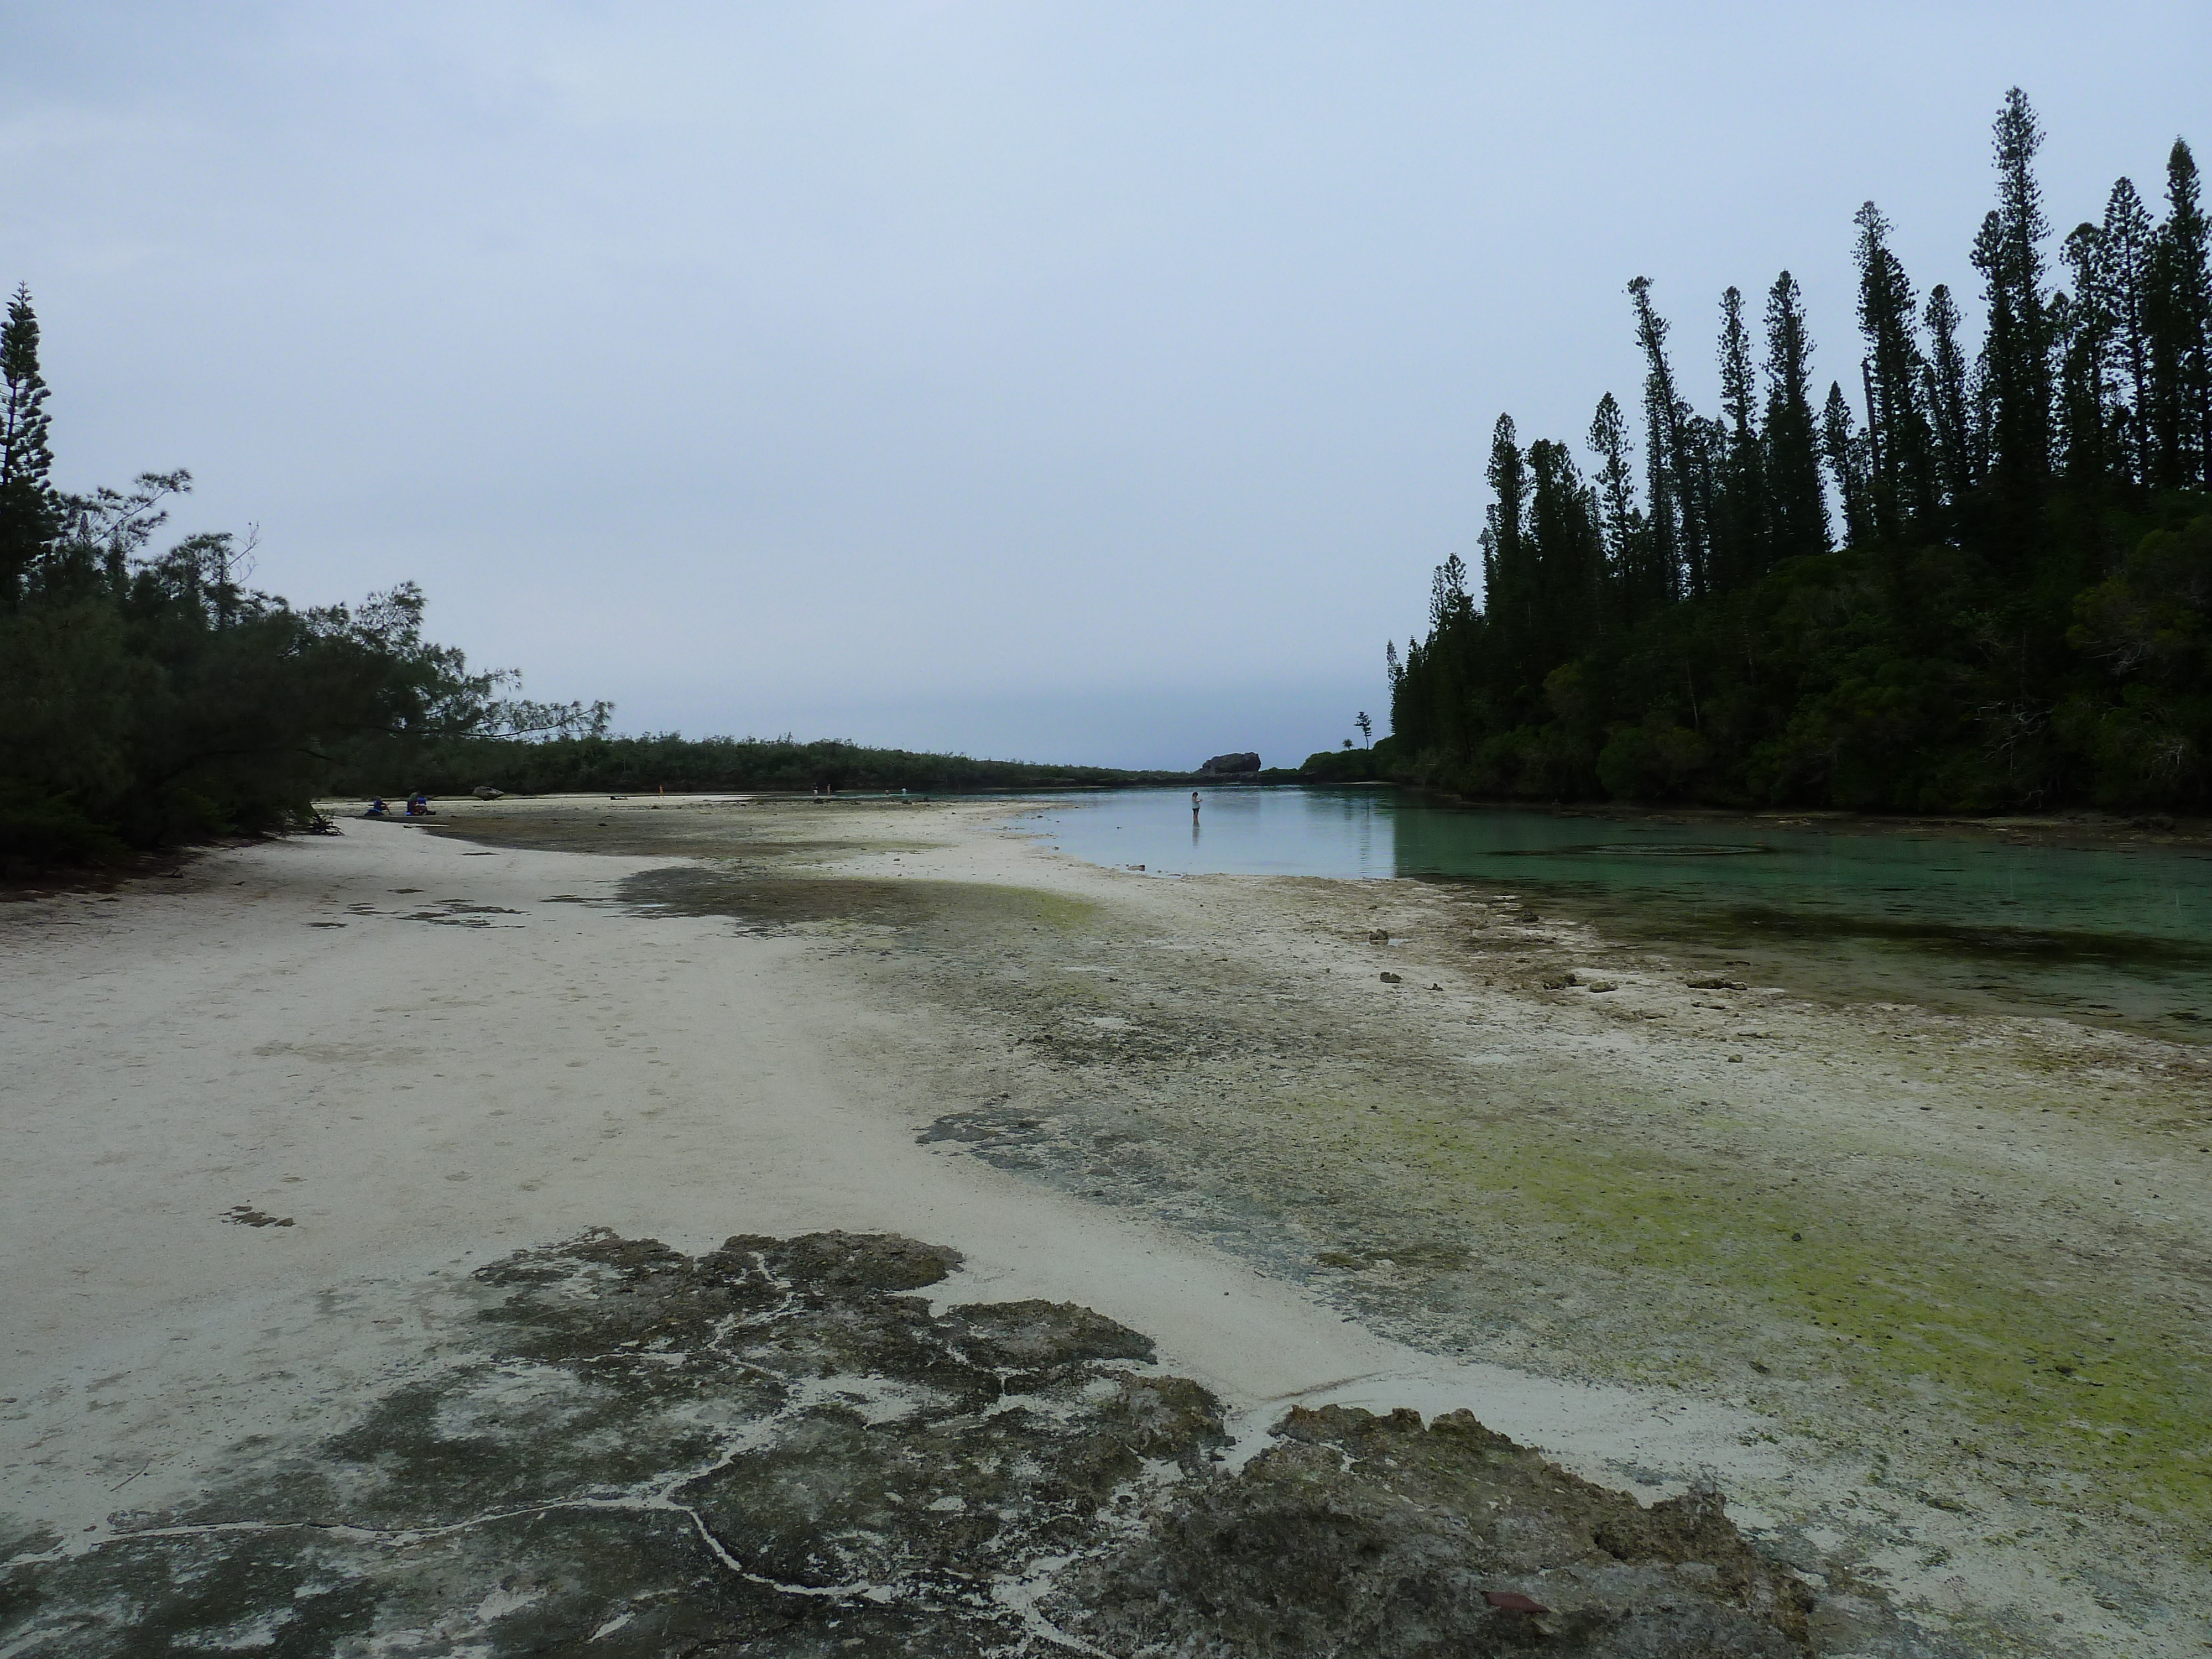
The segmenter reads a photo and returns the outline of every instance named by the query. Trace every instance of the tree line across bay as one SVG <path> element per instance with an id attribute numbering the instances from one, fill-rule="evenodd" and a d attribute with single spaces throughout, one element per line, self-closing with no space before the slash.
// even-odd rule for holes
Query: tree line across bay
<path id="1" fill-rule="evenodd" d="M 1587 473 L 1569 443 L 1520 436 L 1500 416 L 1491 444 L 1479 574 L 1454 555 L 1433 574 L 1426 632 L 1387 649 L 1393 725 L 1371 769 L 1480 797 L 1813 805 L 1869 810 L 1991 810 L 2090 802 L 2122 808 L 2203 801 L 2212 775 L 2212 286 L 2198 171 L 2185 141 L 2172 146 L 2158 218 L 2128 178 L 2057 245 L 2065 285 L 2054 286 L 2048 222 L 2034 166 L 2042 132 L 2025 96 L 2014 89 L 1996 120 L 1996 201 L 1970 244 L 1982 321 L 1977 342 L 1947 284 L 1919 295 L 1891 246 L 1892 227 L 1872 202 L 1856 214 L 1858 361 L 1818 393 L 1814 341 L 1796 279 L 1784 270 L 1756 303 L 1730 287 L 1718 303 L 1719 405 L 1703 415 L 1684 397 L 1653 283 L 1630 283 L 1628 319 L 1645 366 L 1639 418 L 1605 394 L 1585 435 Z"/>
<path id="2" fill-rule="evenodd" d="M 399 739 L 357 744 L 332 787 L 356 793 L 393 787 L 388 780 L 403 776 L 433 793 L 459 794 L 482 782 L 516 793 L 763 791 L 802 793 L 819 790 L 923 794 L 1188 783 L 1195 772 L 1058 765 L 876 747 L 844 740 L 713 737 L 695 739 L 673 732 L 618 737 L 602 731 L 524 739 L 504 734 L 457 735 L 418 746 Z"/>

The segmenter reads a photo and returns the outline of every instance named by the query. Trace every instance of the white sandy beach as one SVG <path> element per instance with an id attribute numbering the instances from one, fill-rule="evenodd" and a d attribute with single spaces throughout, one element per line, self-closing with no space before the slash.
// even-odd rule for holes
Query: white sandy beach
<path id="1" fill-rule="evenodd" d="M 957 1247 L 968 1260 L 941 1299 L 1079 1301 L 1155 1337 L 1164 1368 L 1201 1379 L 1246 1411 L 1300 1396 L 1477 1413 L 1598 1476 L 1617 1461 L 1672 1469 L 1757 1465 L 1729 1413 L 1630 1391 L 1547 1382 L 1497 1367 L 1451 1365 L 1374 1335 L 1280 1282 L 1162 1230 L 916 1145 L 901 1078 L 833 1067 L 834 1040 L 881 1018 L 812 962 L 805 942 L 739 936 L 712 918 L 633 918 L 585 904 L 646 861 L 540 851 L 486 853 L 396 824 L 348 822 L 343 839 L 300 839 L 212 854 L 114 897 L 60 896 L 4 913 L 10 1083 L 3 1195 L 9 1304 L 0 1471 L 21 1517 L 68 1531 L 98 1526 L 118 1506 L 155 1506 L 221 1472 L 227 1449 L 248 1435 L 312 1435 L 422 1358 L 441 1287 L 497 1255 L 599 1226 L 696 1252 L 737 1231 L 892 1231 Z M 289 1226 L 225 1223 L 239 1207 L 290 1220 Z M 455 914 L 456 926 L 404 921 L 416 910 Z M 1006 854 L 988 841 L 964 851 L 978 864 Z"/>
<path id="2" fill-rule="evenodd" d="M 1474 1413 L 1590 1479 L 1656 1496 L 1716 1476 L 1743 1521 L 1829 1540 L 1884 1479 L 1809 1446 L 1783 1413 L 1736 1387 L 1629 1385 L 1545 1358 L 1540 1318 L 1465 1361 L 1381 1335 L 1354 1311 L 1185 1226 L 1007 1171 L 915 1131 L 973 1101 L 942 1096 L 974 1031 L 855 975 L 853 939 L 613 904 L 617 883 L 669 860 L 480 846 L 395 823 L 346 822 L 343 834 L 213 852 L 108 893 L 60 893 L 0 909 L 8 1083 L 0 1194 L 9 1313 L 0 1378 L 0 1478 L 17 1535 L 96 1543 L 118 1516 L 159 1510 L 289 1445 L 305 1446 L 442 1356 L 480 1299 L 467 1274 L 490 1261 L 601 1227 L 697 1254 L 734 1233 L 895 1232 L 960 1250 L 967 1267 L 932 1292 L 941 1304 L 1036 1298 L 1085 1304 L 1156 1340 L 1160 1369 L 1216 1389 L 1252 1444 L 1293 1398 Z M 890 812 L 847 817 L 834 867 L 877 880 L 1007 884 L 1188 918 L 1251 905 L 1233 947 L 1364 998 L 1374 980 L 1338 930 L 1284 944 L 1293 914 L 1352 902 L 1320 884 L 1151 883 L 1049 855 L 963 807 L 915 825 Z M 1891 1520 L 1869 1570 L 1911 1601 L 1960 1616 L 2046 1620 L 2100 1651 L 2196 1651 L 2195 1570 L 2175 1559 L 2134 1564 L 2167 1610 L 2147 1623 L 2057 1555 L 1992 1525 L 2033 1512 L 1990 1496 Z M 1658 1040 L 1532 1005 L 1461 974 L 1482 1068 L 1551 1044 L 1549 1066 L 1610 1066 L 1711 1090 L 1719 1039 L 1673 1060 Z M 1796 1020 L 1803 1058 L 1759 1064 L 1760 1110 L 1783 1111 L 1867 1033 L 1865 1018 L 1774 1007 L 1769 1026 Z M 2051 1141 L 2002 1153 L 2046 1185 L 2088 1154 Z M 1912 1133 L 1945 1135 L 1917 1108 L 1981 1081 L 1912 1083 Z"/>

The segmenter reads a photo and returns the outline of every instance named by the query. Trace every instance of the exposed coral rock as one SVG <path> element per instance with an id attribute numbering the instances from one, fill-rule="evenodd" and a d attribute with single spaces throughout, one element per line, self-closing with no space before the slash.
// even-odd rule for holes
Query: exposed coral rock
<path id="1" fill-rule="evenodd" d="M 1475 1655 L 1778 1656 L 1802 1652 L 1809 1595 L 1749 1548 L 1709 1492 L 1651 1507 L 1574 1478 L 1461 1413 L 1425 1427 L 1413 1412 L 1292 1411 L 1272 1448 L 1232 1474 L 1214 1456 L 1227 1443 L 1218 1404 L 1194 1382 L 1152 1372 L 1148 1340 L 1082 1306 L 1034 1301 L 933 1310 L 915 1295 L 960 1264 L 957 1252 L 896 1237 L 821 1233 L 786 1240 L 743 1235 L 699 1257 L 601 1231 L 482 1268 L 479 1352 L 391 1391 L 356 1423 L 311 1449 L 268 1453 L 205 1497 L 163 1512 L 121 1515 L 90 1537 L 24 1536 L 0 1581 L 0 1646 L 21 1659 L 211 1649 L 317 1657 L 365 1651 L 515 1654 L 975 1656 L 1089 1650 L 1116 1656 Z"/>
<path id="2" fill-rule="evenodd" d="M 1071 1572 L 1059 1585 L 1062 1621 L 1110 1651 L 1173 1655 L 1360 1654 L 1365 1659 L 1531 1652 L 1662 1659 L 1670 1656 L 1801 1654 L 1813 1596 L 1792 1574 L 1758 1557 L 1725 1516 L 1718 1494 L 1702 1491 L 1644 1510 L 1631 1497 L 1577 1479 L 1461 1411 L 1425 1426 L 1412 1410 L 1379 1417 L 1359 1409 L 1294 1410 L 1275 1432 L 1279 1441 L 1234 1478 L 1213 1482 L 1162 1516 L 1147 1540 Z M 1516 1596 L 1540 1604 L 1540 1614 L 1514 1610 Z"/>

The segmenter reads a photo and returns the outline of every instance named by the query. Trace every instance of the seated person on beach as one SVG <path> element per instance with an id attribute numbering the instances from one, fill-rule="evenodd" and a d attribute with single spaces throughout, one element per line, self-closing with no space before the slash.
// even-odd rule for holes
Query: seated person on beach
<path id="1" fill-rule="evenodd" d="M 389 807 L 380 795 L 372 799 L 362 817 L 378 817 L 389 815 Z"/>
<path id="2" fill-rule="evenodd" d="M 416 817 L 434 815 L 426 795 L 417 793 L 410 799 L 407 809 L 407 817 Z"/>

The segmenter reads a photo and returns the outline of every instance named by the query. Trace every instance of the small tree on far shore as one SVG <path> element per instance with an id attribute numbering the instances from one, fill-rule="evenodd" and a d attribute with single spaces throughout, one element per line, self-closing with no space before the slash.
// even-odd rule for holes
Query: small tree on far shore
<path id="1" fill-rule="evenodd" d="M 1354 723 L 1361 734 L 1364 746 L 1371 747 L 1372 722 L 1368 714 L 1362 710 L 1357 716 Z"/>

